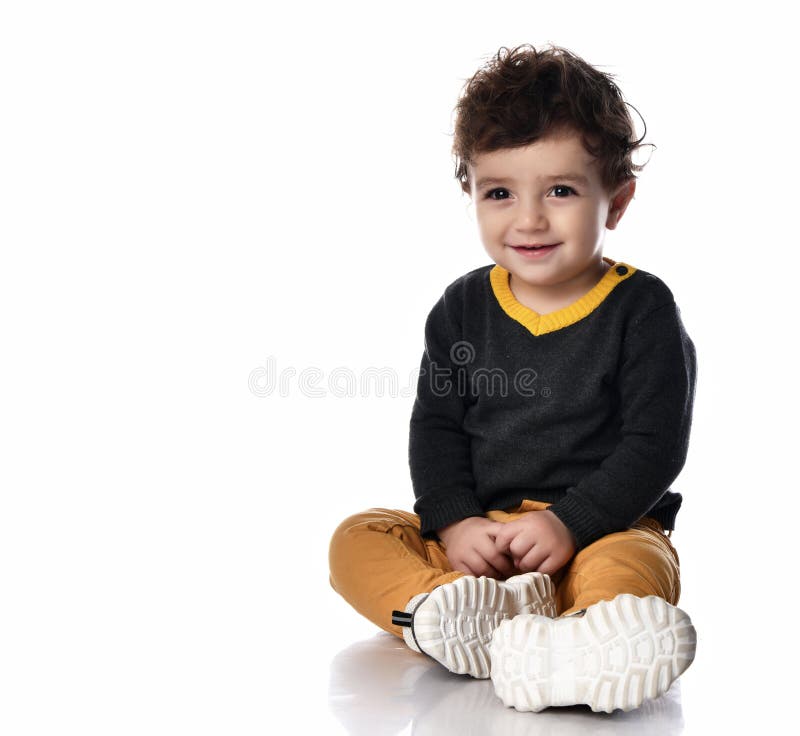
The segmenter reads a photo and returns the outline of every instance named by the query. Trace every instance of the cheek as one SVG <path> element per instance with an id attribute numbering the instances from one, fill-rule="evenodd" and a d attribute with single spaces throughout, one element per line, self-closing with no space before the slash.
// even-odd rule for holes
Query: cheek
<path id="1" fill-rule="evenodd" d="M 594 229 L 601 232 L 605 229 L 608 212 L 608 208 L 596 205 L 587 215 L 587 222 L 592 223 Z"/>
<path id="2" fill-rule="evenodd" d="M 478 217 L 478 227 L 481 237 L 484 241 L 488 240 L 495 239 L 501 236 L 502 232 L 496 218 L 490 216 L 482 215 Z"/>
<path id="3" fill-rule="evenodd" d="M 605 227 L 605 218 L 598 212 L 596 208 L 586 208 L 575 212 L 572 221 L 572 227 L 575 233 L 579 233 L 581 238 L 585 240 L 596 240 L 600 233 L 602 233 Z"/>
<path id="4" fill-rule="evenodd" d="M 481 231 L 487 234 L 497 237 L 502 236 L 505 232 L 507 228 L 509 219 L 508 215 L 502 212 L 489 212 L 483 214 L 481 220 Z"/>

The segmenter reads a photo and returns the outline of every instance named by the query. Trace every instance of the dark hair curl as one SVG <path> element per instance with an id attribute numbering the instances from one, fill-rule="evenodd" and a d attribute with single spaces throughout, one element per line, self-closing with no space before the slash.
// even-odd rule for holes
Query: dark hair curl
<path id="1" fill-rule="evenodd" d="M 455 110 L 456 118 L 452 151 L 456 162 L 455 175 L 465 193 L 470 191 L 468 167 L 478 154 L 527 145 L 545 136 L 566 129 L 580 133 L 585 149 L 599 161 L 602 183 L 609 191 L 635 176 L 644 167 L 633 163 L 632 153 L 641 146 L 645 133 L 638 139 L 623 95 L 610 74 L 601 72 L 567 49 L 556 46 L 538 50 L 527 43 L 511 49 L 503 47 L 465 83 Z"/>

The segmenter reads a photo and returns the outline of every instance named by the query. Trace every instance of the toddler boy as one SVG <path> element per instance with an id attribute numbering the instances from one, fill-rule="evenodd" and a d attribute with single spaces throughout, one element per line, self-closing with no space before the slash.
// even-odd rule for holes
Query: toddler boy
<path id="1" fill-rule="evenodd" d="M 377 508 L 347 518 L 334 533 L 330 548 L 331 585 L 363 615 L 456 673 L 492 678 L 496 693 L 507 706 L 536 711 L 552 705 L 588 704 L 595 711 L 629 710 L 665 692 L 695 657 L 695 633 L 688 615 L 676 607 L 680 594 L 678 554 L 668 538 L 683 497 L 669 487 L 686 462 L 696 381 L 696 353 L 670 289 L 653 274 L 602 255 L 605 229 L 615 229 L 635 193 L 633 152 L 639 145 L 623 97 L 611 78 L 559 46 L 537 51 L 528 45 L 502 50 L 469 80 L 458 103 L 454 145 L 457 179 L 474 203 L 481 240 L 493 264 L 474 269 L 448 285 L 425 321 L 425 346 L 410 427 L 409 463 L 416 500 L 413 513 Z"/>

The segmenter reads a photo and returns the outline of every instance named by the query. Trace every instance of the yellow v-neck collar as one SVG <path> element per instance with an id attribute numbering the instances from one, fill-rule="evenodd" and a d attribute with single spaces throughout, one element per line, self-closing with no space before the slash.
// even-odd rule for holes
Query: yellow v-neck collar
<path id="1" fill-rule="evenodd" d="M 510 272 L 499 265 L 495 265 L 490 272 L 490 279 L 493 292 L 501 307 L 508 316 L 525 326 L 533 335 L 538 336 L 566 327 L 579 321 L 595 310 L 617 285 L 632 275 L 637 270 L 628 264 L 615 261 L 607 257 L 602 257 L 610 266 L 599 282 L 588 292 L 570 305 L 546 314 L 540 314 L 519 302 L 510 288 Z"/>

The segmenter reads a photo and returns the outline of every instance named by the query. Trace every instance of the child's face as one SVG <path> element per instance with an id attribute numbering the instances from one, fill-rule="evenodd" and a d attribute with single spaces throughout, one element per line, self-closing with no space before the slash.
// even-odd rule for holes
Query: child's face
<path id="1" fill-rule="evenodd" d="M 478 155 L 470 167 L 470 191 L 475 207 L 482 242 L 491 259 L 510 272 L 515 293 L 552 302 L 593 286 L 605 270 L 602 260 L 602 250 L 605 228 L 614 229 L 633 194 L 636 182 L 630 181 L 611 193 L 603 187 L 596 161 L 584 148 L 577 134 L 567 132 L 546 137 L 522 148 L 504 149 Z M 538 253 L 519 248 L 524 245 L 552 245 Z"/>

